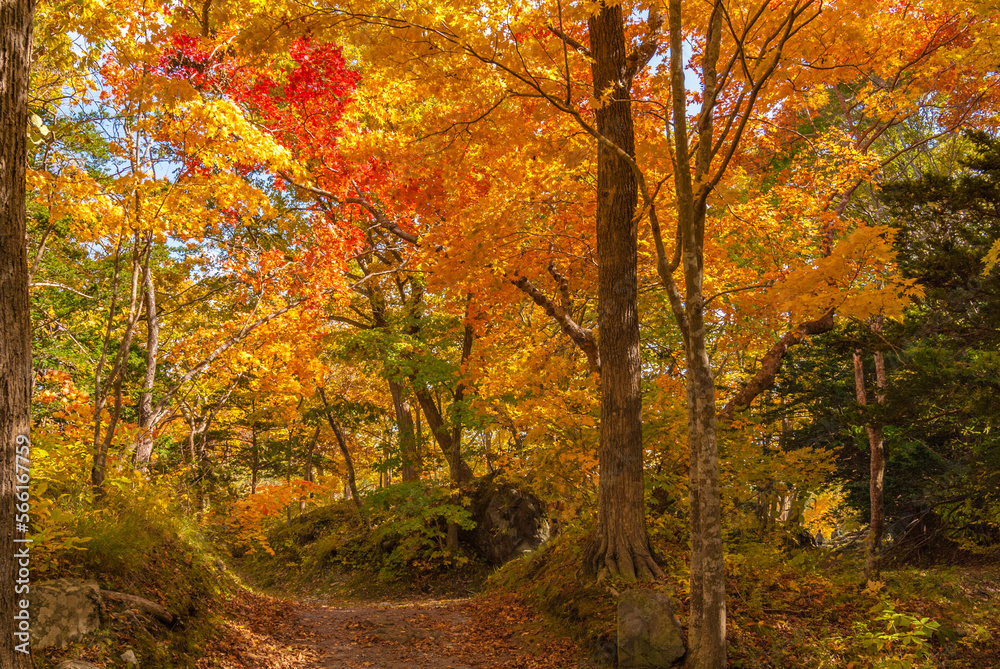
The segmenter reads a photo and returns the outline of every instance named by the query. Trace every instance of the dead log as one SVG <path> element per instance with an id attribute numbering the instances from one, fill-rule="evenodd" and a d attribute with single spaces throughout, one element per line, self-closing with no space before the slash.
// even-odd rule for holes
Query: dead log
<path id="1" fill-rule="evenodd" d="M 173 626 L 178 622 L 178 617 L 159 604 L 153 602 L 137 596 L 102 589 L 100 592 L 101 596 L 109 600 L 123 603 L 150 615 L 160 622 L 169 627 Z"/>

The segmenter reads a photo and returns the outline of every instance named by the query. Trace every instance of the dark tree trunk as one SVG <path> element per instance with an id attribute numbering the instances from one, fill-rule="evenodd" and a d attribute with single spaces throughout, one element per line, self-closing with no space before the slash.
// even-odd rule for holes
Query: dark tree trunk
<path id="1" fill-rule="evenodd" d="M 602 143 L 598 147 L 597 203 L 598 313 L 598 348 L 601 368 L 600 475 L 597 525 L 586 549 L 585 566 L 601 575 L 606 573 L 619 574 L 627 578 L 652 578 L 661 573 L 653 557 L 645 522 L 640 377 L 639 323 L 637 311 L 637 221 L 635 217 L 637 180 L 629 165 L 610 147 Z M 622 6 L 604 6 L 588 21 L 595 96 L 605 102 L 596 110 L 597 131 L 625 153 L 633 156 L 635 143 L 629 87 L 623 76 L 628 68 Z"/>
<path id="2" fill-rule="evenodd" d="M 312 440 L 310 442 L 306 455 L 303 476 L 303 480 L 310 482 L 314 482 L 313 463 L 313 458 L 320 432 L 320 424 L 317 424 Z M 305 512 L 306 506 L 306 499 L 312 497 L 310 492 L 307 498 L 301 500 L 299 505 L 300 515 Z"/>
<path id="3" fill-rule="evenodd" d="M 330 426 L 333 431 L 339 447 L 344 458 L 347 472 L 347 482 L 350 492 L 358 511 L 359 515 L 368 528 L 371 529 L 371 525 L 364 511 L 362 501 L 357 491 L 355 471 L 352 458 L 348 449 L 345 437 L 341 428 L 334 418 L 323 388 L 319 388 L 319 392 L 324 405 L 325 413 Z"/>
<path id="4" fill-rule="evenodd" d="M 463 379 L 457 383 L 454 400 L 455 415 L 451 438 L 451 450 L 449 460 L 452 484 L 455 489 L 454 504 L 460 505 L 461 493 L 458 486 L 467 481 L 460 480 L 461 465 L 465 463 L 461 454 L 461 444 L 463 428 L 462 405 L 465 395 L 466 385 Z M 461 368 L 464 369 L 471 355 L 474 338 L 473 328 L 467 322 L 464 328 L 461 361 Z M 459 547 L 459 527 L 457 523 L 451 521 L 447 527 L 447 547 L 456 551 Z M 469 304 L 472 304 L 470 295 Z M 468 307 L 466 317 L 468 320 Z"/>
<path id="5" fill-rule="evenodd" d="M 870 450 L 870 522 L 869 535 L 866 547 L 865 575 L 868 580 L 877 577 L 879 571 L 878 558 L 884 527 L 884 489 L 885 457 L 882 424 L 877 422 L 872 422 L 865 426 Z M 856 350 L 853 355 L 856 395 L 858 404 L 863 407 L 868 406 L 861 350 Z M 878 351 L 874 353 L 876 374 L 876 400 L 879 405 L 884 402 L 886 381 L 883 352 Z"/>
<path id="6" fill-rule="evenodd" d="M 407 482 L 419 480 L 421 464 L 417 451 L 413 417 L 410 403 L 404 396 L 404 386 L 396 381 L 389 380 L 389 386 L 394 406 L 399 437 L 402 462 L 402 481 Z"/>
<path id="7" fill-rule="evenodd" d="M 259 466 L 259 448 L 257 438 L 257 430 L 256 423 L 250 427 L 252 431 L 251 436 L 252 457 L 251 466 L 251 495 L 256 493 Z"/>
<path id="8" fill-rule="evenodd" d="M 27 156 L 26 134 L 28 123 L 27 103 L 34 0 L 0 0 L 0 175 L 0 459 L 0 539 L 4 543 L 0 553 L 0 663 L 1 669 L 12 669 L 30 666 L 30 655 L 15 648 L 28 649 L 27 640 L 16 638 L 15 612 L 20 610 L 17 603 L 26 596 L 15 593 L 19 567 L 15 552 L 31 544 L 14 542 L 24 538 L 25 528 L 16 523 L 17 494 L 28 489 L 17 485 L 27 483 L 27 476 L 18 479 L 18 463 L 22 463 L 21 475 L 27 472 L 29 448 L 31 378 L 31 343 L 26 236 L 25 175 Z"/>
<path id="9" fill-rule="evenodd" d="M 297 437 L 294 433 L 290 433 L 289 437 L 286 441 L 286 485 L 290 486 L 291 481 L 293 457 L 293 444 Z M 292 503 L 290 502 L 286 506 L 287 523 L 290 527 L 292 520 Z"/>
<path id="10" fill-rule="evenodd" d="M 449 463 L 449 469 L 458 468 L 453 477 L 460 483 L 464 483 L 472 480 L 475 476 L 468 464 L 459 454 L 457 459 L 454 455 L 453 434 L 448 428 L 433 398 L 426 387 L 414 383 L 414 393 L 426 419 L 427 424 L 436 442 Z"/>

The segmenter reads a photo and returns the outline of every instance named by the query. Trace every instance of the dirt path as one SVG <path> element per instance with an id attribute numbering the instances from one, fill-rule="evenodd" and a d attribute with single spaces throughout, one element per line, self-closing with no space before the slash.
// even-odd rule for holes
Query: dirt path
<path id="1" fill-rule="evenodd" d="M 469 645 L 476 645 L 471 638 L 473 618 L 470 614 L 468 600 L 432 601 L 426 601 L 376 604 L 362 607 L 352 606 L 313 606 L 301 608 L 297 614 L 306 645 L 318 651 L 318 658 L 306 667 L 310 669 L 342 667 L 382 667 L 389 669 L 445 668 L 464 669 L 479 667 L 507 666 L 515 656 L 501 645 L 488 657 L 469 658 Z"/>
<path id="2" fill-rule="evenodd" d="M 231 603 L 229 630 L 200 666 L 230 669 L 357 669 L 567 669 L 585 666 L 575 645 L 539 619 L 516 598 L 421 600 L 363 603 L 282 601 L 246 594 Z"/>

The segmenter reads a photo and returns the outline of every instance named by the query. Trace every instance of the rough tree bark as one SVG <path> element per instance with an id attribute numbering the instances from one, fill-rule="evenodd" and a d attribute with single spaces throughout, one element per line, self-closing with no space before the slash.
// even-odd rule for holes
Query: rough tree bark
<path id="1" fill-rule="evenodd" d="M 597 186 L 598 331 L 598 345 L 601 379 L 601 408 L 599 461 L 600 473 L 597 523 L 585 551 L 584 564 L 600 576 L 608 573 L 619 574 L 629 579 L 658 577 L 662 572 L 655 561 L 645 522 L 640 375 L 639 323 L 637 309 L 637 223 L 635 212 L 638 189 L 636 178 L 629 164 L 612 147 L 599 142 Z M 605 102 L 596 111 L 597 131 L 630 156 L 634 156 L 635 138 L 631 111 L 630 82 L 623 76 L 629 67 L 621 5 L 605 5 L 588 19 L 595 96 Z"/>
<path id="2" fill-rule="evenodd" d="M 401 474 L 403 482 L 409 482 L 419 480 L 422 465 L 416 446 L 416 439 L 411 405 L 404 395 L 404 386 L 397 381 L 389 380 L 388 382 L 396 416 L 402 460 Z"/>
<path id="3" fill-rule="evenodd" d="M 0 543 L 0 669 L 17 669 L 30 666 L 30 655 L 14 650 L 19 641 L 12 632 L 16 629 L 14 616 L 20 596 L 15 593 L 17 565 L 14 548 L 29 545 L 12 543 L 24 537 L 25 532 L 15 524 L 18 449 L 22 457 L 27 456 L 30 424 L 31 370 L 31 338 L 26 237 L 25 174 L 27 158 L 28 91 L 34 0 L 0 0 L 0 152 Z"/>
<path id="4" fill-rule="evenodd" d="M 466 481 L 460 480 L 461 464 L 465 464 L 461 454 L 461 444 L 463 428 L 462 419 L 462 403 L 465 396 L 466 384 L 464 380 L 458 380 L 454 395 L 454 405 L 455 413 L 451 439 L 451 450 L 449 460 L 449 468 L 451 475 L 451 482 L 455 490 L 454 503 L 460 505 L 459 500 L 461 496 L 459 486 Z M 468 306 L 471 302 L 471 295 L 466 310 L 466 324 L 464 328 L 460 373 L 464 373 L 465 367 L 471 355 L 474 338 L 474 332 L 468 321 Z M 447 547 L 456 551 L 459 546 L 459 525 L 454 522 L 449 522 L 447 528 Z"/>
<path id="5" fill-rule="evenodd" d="M 457 459 L 454 455 L 453 433 L 448 428 L 429 390 L 421 384 L 413 382 L 413 390 L 431 432 L 442 453 L 449 463 L 449 467 L 457 470 L 452 477 L 461 484 L 470 481 L 474 478 L 473 472 L 459 452 Z"/>
<path id="6" fill-rule="evenodd" d="M 885 458 L 882 425 L 878 422 L 869 422 L 865 427 L 870 449 L 870 526 L 866 549 L 865 573 L 866 579 L 877 577 L 879 569 L 878 564 L 878 555 L 884 529 L 884 488 Z M 857 402 L 862 407 L 868 406 L 863 366 L 862 352 L 858 348 L 853 355 L 855 385 Z M 886 379 L 884 359 L 881 351 L 875 351 L 874 357 L 876 376 L 876 403 L 883 404 L 885 397 Z"/>
<path id="7" fill-rule="evenodd" d="M 684 78 L 682 0 L 671 0 L 669 7 L 670 62 L 677 221 L 679 255 L 670 268 L 666 267 L 661 240 L 657 239 L 658 267 L 685 342 L 687 377 L 689 464 L 692 549 L 690 581 L 691 588 L 688 645 L 692 666 L 701 669 L 714 669 L 726 666 L 726 608 L 721 516 L 714 380 L 708 353 L 704 313 L 704 238 L 713 144 L 713 109 L 717 91 L 717 64 L 720 50 L 723 18 L 721 5 L 716 2 L 708 20 L 702 59 L 703 103 L 697 124 L 698 145 L 693 155 L 688 143 L 686 88 Z M 685 287 L 683 306 L 671 275 L 678 262 L 682 267 Z M 658 225 L 651 210 L 651 219 L 658 234 Z"/>
<path id="8" fill-rule="evenodd" d="M 307 481 L 311 483 L 314 481 L 313 464 L 313 457 L 320 432 L 320 424 L 317 424 L 314 434 L 309 444 L 304 465 L 303 480 Z M 306 501 L 307 497 L 300 500 L 299 509 L 300 515 L 305 512 L 307 502 Z"/>
<path id="9" fill-rule="evenodd" d="M 252 451 L 251 468 L 251 495 L 256 494 L 259 466 L 259 448 L 257 438 L 257 423 L 251 424 L 251 447 Z"/>

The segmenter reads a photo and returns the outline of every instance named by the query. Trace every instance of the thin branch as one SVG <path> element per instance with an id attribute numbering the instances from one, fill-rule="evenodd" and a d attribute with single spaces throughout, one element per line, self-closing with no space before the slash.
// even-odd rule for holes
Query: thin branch
<path id="1" fill-rule="evenodd" d="M 84 298 L 92 300 L 97 299 L 96 297 L 87 295 L 61 283 L 49 282 L 35 282 L 30 284 L 30 287 L 54 287 L 71 292 Z"/>
<path id="2" fill-rule="evenodd" d="M 627 57 L 624 75 L 626 86 L 631 87 L 631 83 L 638 72 L 644 68 L 655 54 L 659 46 L 660 32 L 664 24 L 664 17 L 655 6 L 650 8 L 647 23 L 647 32 L 645 37 L 638 47 Z"/>
<path id="3" fill-rule="evenodd" d="M 246 335 L 259 327 L 272 321 L 297 307 L 308 299 L 303 297 L 293 301 L 284 307 L 256 321 L 244 325 L 239 332 L 223 341 L 219 346 L 182 376 L 164 395 L 153 409 L 154 414 L 159 414 L 165 405 L 180 389 L 186 382 L 204 370 L 221 355 L 243 339 Z"/>
<path id="4" fill-rule="evenodd" d="M 556 320 L 563 332 L 571 338 L 586 355 L 591 371 L 599 374 L 601 364 L 596 339 L 592 330 L 581 326 L 575 322 L 567 311 L 550 299 L 544 293 L 531 283 L 527 277 L 516 275 L 510 279 L 511 283 L 532 298 L 535 303 L 543 308 L 549 316 Z"/>
<path id="5" fill-rule="evenodd" d="M 769 288 L 774 285 L 774 281 L 772 280 L 763 283 L 749 286 L 744 286 L 722 291 L 711 296 L 704 301 L 705 307 L 713 300 L 724 295 L 764 288 Z"/>
<path id="6" fill-rule="evenodd" d="M 588 58 L 592 58 L 592 54 L 588 48 L 565 33 L 560 27 L 546 26 L 550 32 L 561 40 L 567 45 L 582 54 Z M 561 4 L 560 6 L 560 22 L 561 20 Z"/>

